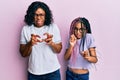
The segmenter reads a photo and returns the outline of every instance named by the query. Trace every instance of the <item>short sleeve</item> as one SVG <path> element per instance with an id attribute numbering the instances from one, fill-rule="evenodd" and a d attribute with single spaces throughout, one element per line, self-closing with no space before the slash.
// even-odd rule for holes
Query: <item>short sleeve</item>
<path id="1" fill-rule="evenodd" d="M 86 35 L 87 43 L 87 47 L 89 48 L 94 47 L 95 48 L 96 47 L 94 38 L 93 38 L 92 34 L 88 34 Z"/>
<path id="2" fill-rule="evenodd" d="M 26 44 L 27 42 L 26 38 L 25 37 L 25 27 L 23 27 L 21 33 L 20 44 Z"/>
<path id="3" fill-rule="evenodd" d="M 54 32 L 53 38 L 55 43 L 57 43 L 61 42 L 61 38 L 60 31 L 57 25 L 55 24 L 53 24 L 54 27 L 53 32 L 54 30 L 53 34 Z"/>
<path id="4" fill-rule="evenodd" d="M 67 40 L 65 45 L 65 49 L 68 49 L 70 45 L 69 41 L 70 37 L 67 37 Z"/>

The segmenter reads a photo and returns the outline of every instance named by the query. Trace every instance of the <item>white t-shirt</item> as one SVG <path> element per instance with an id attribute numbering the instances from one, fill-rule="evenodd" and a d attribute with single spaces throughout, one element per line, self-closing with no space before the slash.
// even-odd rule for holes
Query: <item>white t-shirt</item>
<path id="1" fill-rule="evenodd" d="M 53 72 L 60 68 L 60 65 L 57 58 L 57 54 L 53 52 L 52 48 L 48 45 L 47 46 L 46 42 L 38 42 L 36 45 L 32 46 L 32 51 L 29 57 L 28 70 L 30 73 L 38 75 L 41 75 Z M 61 42 L 61 38 L 59 29 L 56 24 L 51 24 L 48 26 L 44 26 L 40 28 L 34 27 L 34 25 L 28 26 L 24 26 L 21 33 L 21 37 L 20 44 L 27 44 L 28 41 L 29 43 L 31 36 L 31 34 L 36 34 L 40 36 L 44 36 L 42 35 L 47 32 L 48 33 L 52 34 L 53 36 L 53 42 L 57 43 Z"/>

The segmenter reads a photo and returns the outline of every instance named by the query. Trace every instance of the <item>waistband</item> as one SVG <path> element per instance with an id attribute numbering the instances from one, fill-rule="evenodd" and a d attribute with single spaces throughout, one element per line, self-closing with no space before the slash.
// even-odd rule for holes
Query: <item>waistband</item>
<path id="1" fill-rule="evenodd" d="M 74 76 L 80 76 L 85 75 L 89 75 L 89 72 L 82 74 L 78 74 L 71 71 L 67 68 L 67 72 L 73 75 Z"/>

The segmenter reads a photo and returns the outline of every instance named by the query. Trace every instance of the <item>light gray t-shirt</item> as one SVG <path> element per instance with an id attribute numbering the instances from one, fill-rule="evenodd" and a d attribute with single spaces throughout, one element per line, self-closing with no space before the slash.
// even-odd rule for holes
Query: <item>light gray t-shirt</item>
<path id="1" fill-rule="evenodd" d="M 68 62 L 68 67 L 70 67 L 70 68 L 74 68 L 74 69 L 90 69 L 94 65 L 83 58 L 83 56 L 81 55 L 81 52 L 82 50 L 81 49 L 83 48 L 79 46 L 81 42 L 81 39 L 77 40 L 76 45 L 74 48 L 75 51 L 73 51 L 73 53 L 72 53 L 70 58 Z M 94 39 L 93 37 L 92 34 L 88 34 L 88 33 L 86 34 L 85 44 L 84 44 L 84 51 L 88 50 L 89 48 L 91 48 L 91 47 L 97 47 L 95 45 Z M 69 44 L 67 44 L 67 48 L 69 46 Z M 75 48 L 76 47 L 76 48 Z"/>
<path id="2" fill-rule="evenodd" d="M 52 48 L 48 45 L 47 46 L 46 42 L 38 42 L 36 45 L 32 46 L 32 51 L 29 57 L 28 70 L 30 72 L 33 74 L 40 75 L 50 73 L 55 71 L 60 68 L 60 65 L 57 58 L 57 54 L 53 52 Z M 25 44 L 30 41 L 31 35 L 32 34 L 36 34 L 40 36 L 44 36 L 42 35 L 47 32 L 48 33 L 52 34 L 53 36 L 53 42 L 57 43 L 61 42 L 61 38 L 59 29 L 56 24 L 50 24 L 50 26 L 44 26 L 40 28 L 34 27 L 34 25 L 28 26 L 24 26 L 21 33 L 21 37 L 20 44 Z"/>

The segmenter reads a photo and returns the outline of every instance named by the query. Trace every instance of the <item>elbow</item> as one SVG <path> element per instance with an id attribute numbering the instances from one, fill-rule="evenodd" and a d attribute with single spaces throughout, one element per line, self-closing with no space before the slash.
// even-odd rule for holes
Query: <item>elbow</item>
<path id="1" fill-rule="evenodd" d="M 97 57 L 93 62 L 93 63 L 97 63 L 98 61 Z"/>
<path id="2" fill-rule="evenodd" d="M 22 57 L 27 57 L 27 55 L 25 54 L 23 54 L 25 53 L 20 50 L 20 53 Z"/>
<path id="3" fill-rule="evenodd" d="M 69 59 L 70 58 L 65 55 L 64 57 L 65 61 L 68 61 Z"/>
<path id="4" fill-rule="evenodd" d="M 65 61 L 66 61 L 68 60 L 69 59 L 64 56 Z"/>
<path id="5" fill-rule="evenodd" d="M 59 48 L 55 50 L 56 53 L 60 53 L 62 49 L 62 45 L 61 44 Z"/>
<path id="6" fill-rule="evenodd" d="M 62 49 L 62 46 L 61 48 L 57 50 L 57 53 L 60 53 Z"/>
<path id="7" fill-rule="evenodd" d="M 21 54 L 22 57 L 27 57 L 27 55 Z"/>
<path id="8" fill-rule="evenodd" d="M 98 59 L 96 59 L 95 63 L 99 62 L 98 61 Z"/>
<path id="9" fill-rule="evenodd" d="M 57 50 L 54 50 L 54 52 L 59 54 L 61 51 L 61 49 Z"/>
<path id="10" fill-rule="evenodd" d="M 22 57 L 27 57 L 27 55 L 24 55 L 21 51 L 20 53 Z"/>

